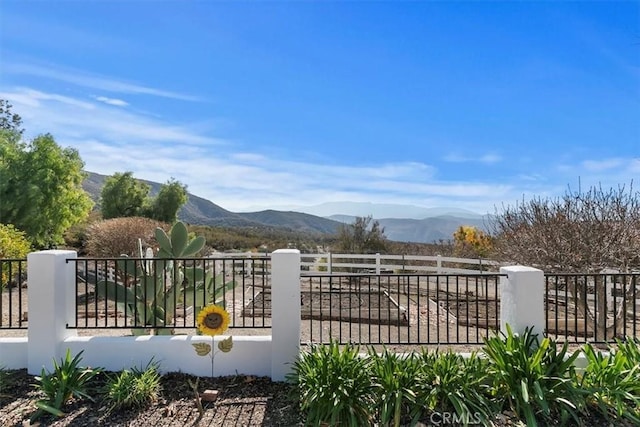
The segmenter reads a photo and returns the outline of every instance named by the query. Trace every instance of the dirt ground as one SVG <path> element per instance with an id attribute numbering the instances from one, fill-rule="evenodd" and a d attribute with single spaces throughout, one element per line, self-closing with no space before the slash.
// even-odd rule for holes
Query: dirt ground
<path id="1" fill-rule="evenodd" d="M 204 414 L 200 416 L 194 392 L 188 381 L 196 381 L 195 377 L 179 373 L 166 374 L 162 378 L 162 389 L 159 399 L 147 407 L 109 412 L 103 401 L 73 400 L 63 408 L 65 416 L 59 419 L 44 416 L 31 424 L 29 420 L 36 410 L 35 401 L 44 396 L 33 387 L 35 379 L 24 370 L 10 371 L 10 377 L 0 391 L 0 425 L 7 427 L 14 426 L 53 426 L 57 427 L 70 426 L 82 427 L 99 426 L 144 426 L 167 427 L 199 426 L 301 426 L 303 420 L 296 401 L 290 398 L 292 386 L 286 383 L 273 382 L 268 378 L 259 378 L 247 376 L 199 378 L 199 393 L 209 389 L 220 391 L 217 402 L 203 402 Z M 103 374 L 95 386 L 99 389 L 104 383 L 106 376 Z"/>

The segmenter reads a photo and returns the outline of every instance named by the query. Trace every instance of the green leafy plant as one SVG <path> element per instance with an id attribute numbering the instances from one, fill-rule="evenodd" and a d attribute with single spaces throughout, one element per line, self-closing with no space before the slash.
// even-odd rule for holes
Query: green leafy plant
<path id="1" fill-rule="evenodd" d="M 423 351 L 420 357 L 421 371 L 417 378 L 416 385 L 417 401 L 418 405 L 440 413 L 449 413 L 454 412 L 458 415 L 458 419 L 471 423 L 481 422 L 486 423 L 492 412 L 492 405 L 487 393 L 488 385 L 487 369 L 489 364 L 487 360 L 473 353 L 467 358 L 457 353 L 449 351 L 444 353 Z"/>
<path id="2" fill-rule="evenodd" d="M 235 281 L 223 282 L 224 278 L 223 274 L 214 275 L 202 268 L 186 264 L 195 262 L 184 258 L 192 257 L 204 247 L 205 239 L 201 236 L 190 239 L 185 225 L 178 221 L 171 229 L 169 235 L 160 228 L 156 228 L 155 235 L 160 247 L 156 256 L 147 260 L 134 261 L 124 258 L 117 261 L 118 280 L 100 280 L 97 287 L 98 295 L 114 301 L 119 309 L 131 317 L 135 326 L 132 331 L 136 335 L 144 334 L 149 328 L 156 334 L 171 334 L 174 314 L 179 303 L 187 307 L 192 307 L 196 312 L 206 305 L 219 303 L 222 296 L 236 285 Z"/>
<path id="3" fill-rule="evenodd" d="M 552 420 L 566 424 L 570 418 L 579 423 L 579 414 L 585 407 L 586 393 L 578 387 L 575 373 L 574 362 L 579 355 L 578 351 L 568 355 L 568 346 L 566 341 L 562 348 L 558 350 L 556 343 L 548 338 L 539 341 L 537 335 L 528 327 L 522 335 L 514 334 L 507 324 L 507 334 L 500 337 L 496 336 L 485 340 L 484 352 L 490 361 L 488 372 L 493 381 L 491 392 L 498 402 L 503 402 L 530 426 L 537 426 L 539 418 L 547 422 Z"/>
<path id="4" fill-rule="evenodd" d="M 421 368 L 421 361 L 412 353 L 402 355 L 385 350 L 380 355 L 371 347 L 369 354 L 373 393 L 375 397 L 375 406 L 378 410 L 377 419 L 383 425 L 392 425 L 396 427 L 406 423 L 408 417 L 413 425 L 421 415 L 421 408 L 416 403 L 416 394 L 414 390 Z"/>
<path id="5" fill-rule="evenodd" d="M 12 373 L 3 366 L 0 366 L 0 397 L 4 395 L 5 391 L 10 385 L 12 381 Z"/>
<path id="6" fill-rule="evenodd" d="M 630 340 L 626 342 L 618 342 L 618 350 L 611 348 L 608 355 L 596 350 L 590 344 L 584 345 L 583 350 L 588 362 L 580 383 L 581 387 L 589 391 L 589 402 L 597 406 L 602 414 L 609 419 L 618 419 L 625 418 L 640 426 L 640 353 L 637 340 Z"/>
<path id="7" fill-rule="evenodd" d="M 19 259 L 26 258 L 32 247 L 26 237 L 25 233 L 20 231 L 10 224 L 0 224 L 0 259 Z M 13 279 L 9 274 L 11 270 L 10 262 L 0 263 L 0 290 L 8 284 Z"/>
<path id="8" fill-rule="evenodd" d="M 157 400 L 161 389 L 161 377 L 159 371 L 159 366 L 157 362 L 150 361 L 144 369 L 134 368 L 127 370 L 108 376 L 107 382 L 102 390 L 105 401 L 110 411 L 122 409 L 135 408 L 143 407 Z"/>
<path id="9" fill-rule="evenodd" d="M 329 425 L 352 426 L 371 425 L 373 419 L 372 414 L 372 406 L 374 401 L 370 370 L 370 358 L 359 356 L 359 347 L 352 345 L 348 345 L 341 349 L 339 343 L 333 342 L 326 345 L 315 345 L 307 352 L 303 352 L 293 365 L 293 369 L 288 379 L 297 385 L 297 391 L 301 409 L 306 413 L 307 424 L 318 425 L 325 424 Z"/>
<path id="10" fill-rule="evenodd" d="M 70 350 L 67 348 L 65 358 L 61 359 L 59 364 L 55 359 L 53 361 L 54 369 L 52 373 L 47 372 L 43 366 L 40 377 L 36 377 L 36 388 L 45 394 L 46 398 L 37 401 L 36 404 L 38 410 L 31 419 L 37 419 L 46 412 L 58 417 L 64 415 L 62 408 L 72 397 L 93 400 L 88 393 L 88 387 L 91 380 L 103 370 L 99 368 L 80 367 L 80 364 L 82 351 L 72 358 Z"/>

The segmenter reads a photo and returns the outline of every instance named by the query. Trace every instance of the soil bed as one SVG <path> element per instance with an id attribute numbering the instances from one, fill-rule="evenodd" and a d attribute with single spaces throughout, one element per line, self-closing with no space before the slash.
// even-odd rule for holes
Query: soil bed
<path id="1" fill-rule="evenodd" d="M 336 320 L 366 323 L 381 323 L 406 324 L 406 319 L 402 316 L 404 309 L 399 308 L 397 303 L 385 291 L 360 292 L 336 290 L 321 292 L 302 291 L 300 296 L 301 302 L 301 319 Z M 243 311 L 243 316 L 271 316 L 271 292 L 266 290 L 258 293 L 253 301 L 251 301 Z"/>
<path id="2" fill-rule="evenodd" d="M 65 415 L 61 418 L 43 417 L 32 423 L 28 420 L 36 410 L 35 401 L 44 396 L 33 387 L 35 379 L 24 370 L 9 371 L 10 380 L 3 385 L 0 394 L 0 425 L 8 427 L 26 426 L 79 427 L 102 426 L 165 427 L 200 426 L 256 426 L 291 427 L 304 425 L 304 417 L 299 410 L 298 402 L 291 397 L 292 385 L 281 382 L 273 382 L 266 377 L 238 376 L 213 378 L 199 378 L 199 391 L 210 389 L 221 390 L 220 396 L 216 402 L 203 402 L 204 413 L 201 419 L 195 402 L 194 393 L 188 381 L 195 381 L 195 377 L 179 373 L 166 374 L 162 378 L 162 392 L 158 401 L 145 408 L 108 412 L 103 401 L 73 400 L 63 408 Z M 496 427 L 524 426 L 510 412 L 494 416 L 493 421 Z M 582 419 L 582 425 L 601 427 L 614 425 L 594 413 Z M 102 374 L 96 384 L 97 389 L 105 383 L 106 375 Z M 434 425 L 428 417 L 416 427 Z M 628 422 L 618 421 L 615 426 L 628 427 L 634 425 Z"/>
<path id="3" fill-rule="evenodd" d="M 195 377 L 181 373 L 171 373 L 162 376 L 162 392 L 158 401 L 145 408 L 124 410 L 108 413 L 105 403 L 100 401 L 93 402 L 86 400 L 72 401 L 63 409 L 66 415 L 59 419 L 43 416 L 34 423 L 29 423 L 29 419 L 36 410 L 35 401 L 44 396 L 32 386 L 36 383 L 33 376 L 28 375 L 26 370 L 10 371 L 10 378 L 0 394 L 0 426 L 22 426 L 29 425 L 52 426 L 145 426 L 165 427 L 200 426 L 294 426 L 303 425 L 296 401 L 289 398 L 292 386 L 282 382 L 273 382 L 267 377 L 237 376 L 199 379 L 199 392 L 209 389 L 221 391 L 217 402 L 203 402 L 204 414 L 198 423 L 199 414 L 195 400 L 194 392 L 189 384 L 189 380 L 196 381 Z M 106 375 L 102 374 L 97 384 L 97 388 L 104 384 Z M 98 395 L 96 391 L 90 395 Z"/>

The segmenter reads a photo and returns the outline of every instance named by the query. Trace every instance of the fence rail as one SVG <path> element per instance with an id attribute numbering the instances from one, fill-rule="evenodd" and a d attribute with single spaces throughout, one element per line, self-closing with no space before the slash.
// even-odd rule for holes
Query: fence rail
<path id="1" fill-rule="evenodd" d="M 136 333 L 146 333 L 150 330 L 165 335 L 175 329 L 196 329 L 197 311 L 204 306 L 213 303 L 224 305 L 230 315 L 230 328 L 270 328 L 270 319 L 263 303 L 259 303 L 256 299 L 264 290 L 270 288 L 270 277 L 266 274 L 258 274 L 258 271 L 268 271 L 269 259 L 265 257 L 255 258 L 194 258 L 172 259 L 145 258 L 71 259 L 66 261 L 75 263 L 75 318 L 67 327 L 74 329 L 97 329 L 130 328 Z M 253 307 L 250 316 L 246 309 L 249 305 Z"/>
<path id="2" fill-rule="evenodd" d="M 377 344 L 478 344 L 500 326 L 500 274 L 489 272 L 433 274 L 421 271 L 438 266 L 410 265 L 428 258 L 447 262 L 460 262 L 458 258 L 391 255 L 333 254 L 321 262 L 317 259 L 329 254 L 301 254 L 301 342 L 327 342 L 331 340 Z M 215 301 L 224 304 L 231 317 L 229 327 L 239 329 L 271 328 L 271 256 L 262 254 L 235 254 L 211 258 L 165 260 L 152 258 L 69 259 L 75 270 L 75 311 L 67 327 L 73 329 L 98 329 L 129 328 L 141 333 L 150 329 L 163 334 L 175 329 L 195 329 L 198 307 Z M 640 273 L 605 273 L 601 274 L 544 274 L 544 318 L 546 334 L 562 341 L 576 342 L 606 342 L 640 336 L 640 291 Z M 0 259 L 0 330 L 28 329 L 27 259 Z M 327 271 L 304 270 L 313 265 L 315 269 L 327 265 Z M 496 265 L 476 259 L 477 265 Z M 339 272 L 340 268 L 352 271 Z"/>
<path id="3" fill-rule="evenodd" d="M 443 344 L 482 344 L 485 337 L 500 329 L 499 310 L 498 274 L 450 275 L 335 275 L 308 275 L 303 278 L 301 292 L 301 314 L 303 325 L 307 322 L 308 328 L 302 328 L 301 343 L 326 343 L 334 339 L 343 344 L 349 343 L 399 345 Z"/>
<path id="4" fill-rule="evenodd" d="M 428 274 L 432 273 L 439 274 L 472 274 L 480 272 L 495 272 L 502 264 L 496 261 L 481 259 L 472 259 L 455 257 L 408 255 L 372 254 L 309 253 L 301 253 L 301 269 L 303 275 L 311 275 L 324 273 L 331 274 L 351 273 L 356 274 Z M 249 258 L 257 257 L 270 257 L 269 253 L 246 252 L 244 253 L 215 253 L 217 257 Z"/>
<path id="5" fill-rule="evenodd" d="M 0 329 L 27 329 L 28 323 L 27 313 L 26 268 L 27 259 L 0 259 Z"/>
<path id="6" fill-rule="evenodd" d="M 545 274 L 546 293 L 545 297 L 546 333 L 564 341 L 581 342 L 611 342 L 617 339 L 636 338 L 640 329 L 638 316 L 640 312 L 638 287 L 640 283 L 640 273 L 627 274 L 617 273 L 606 273 L 604 274 Z"/>

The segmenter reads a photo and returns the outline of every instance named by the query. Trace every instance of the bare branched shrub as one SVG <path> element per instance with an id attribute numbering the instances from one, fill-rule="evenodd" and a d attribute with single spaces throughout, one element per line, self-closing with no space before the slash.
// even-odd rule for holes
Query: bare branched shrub
<path id="1" fill-rule="evenodd" d="M 622 186 L 605 191 L 600 187 L 592 187 L 586 192 L 568 190 L 563 197 L 555 199 L 536 198 L 513 206 L 503 207 L 503 212 L 497 214 L 492 224 L 492 233 L 496 239 L 496 249 L 502 260 L 535 266 L 547 272 L 570 272 L 597 273 L 606 268 L 616 268 L 623 272 L 640 265 L 640 194 L 630 187 Z"/>
<path id="2" fill-rule="evenodd" d="M 563 197 L 555 199 L 536 198 L 513 206 L 503 207 L 503 212 L 497 214 L 492 225 L 492 232 L 496 240 L 496 250 L 501 261 L 530 265 L 552 273 L 600 273 L 606 269 L 612 269 L 625 273 L 640 267 L 640 193 L 634 191 L 633 184 L 605 190 L 600 186 L 591 188 L 585 192 L 568 190 Z M 596 308 L 586 305 L 586 293 L 573 286 L 569 289 L 585 317 L 595 321 L 599 338 L 609 337 L 620 332 L 613 329 L 623 327 L 623 322 L 611 323 L 607 318 L 606 301 L 610 296 L 605 295 L 606 289 L 600 276 L 595 276 Z M 624 302 L 632 300 L 633 288 L 630 284 L 623 284 L 626 296 L 616 310 L 615 317 L 619 316 L 625 308 Z"/>
<path id="3" fill-rule="evenodd" d="M 169 224 L 160 222 L 146 218 L 138 217 L 124 217 L 120 218 L 115 218 L 94 223 L 89 228 L 87 234 L 86 250 L 88 256 L 97 257 L 117 257 L 125 254 L 132 257 L 140 257 L 138 239 L 141 239 L 143 248 L 150 247 L 157 247 L 157 243 L 154 237 L 154 230 L 158 227 L 162 227 L 166 232 L 170 228 Z"/>

